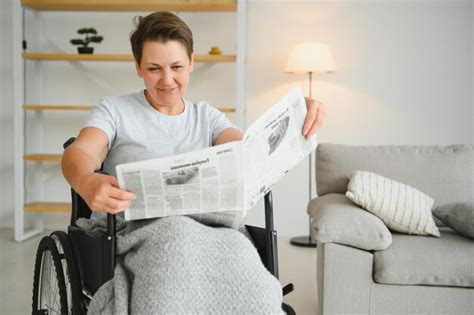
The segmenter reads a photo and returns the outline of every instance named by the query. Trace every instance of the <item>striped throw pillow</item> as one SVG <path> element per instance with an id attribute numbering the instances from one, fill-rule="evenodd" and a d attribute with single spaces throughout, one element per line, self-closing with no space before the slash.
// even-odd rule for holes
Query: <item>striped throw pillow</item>
<path id="1" fill-rule="evenodd" d="M 377 174 L 365 171 L 354 171 L 349 178 L 350 179 L 346 196 L 355 203 L 377 216 L 391 229 L 395 231 L 411 234 L 440 236 L 440 232 L 436 226 L 431 212 L 434 202 L 433 198 L 414 188 L 405 184 L 386 178 Z"/>

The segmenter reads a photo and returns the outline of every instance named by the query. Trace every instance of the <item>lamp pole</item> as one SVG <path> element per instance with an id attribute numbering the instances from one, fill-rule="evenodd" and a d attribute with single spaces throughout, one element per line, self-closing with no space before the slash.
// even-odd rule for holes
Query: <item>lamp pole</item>
<path id="1" fill-rule="evenodd" d="M 290 52 L 285 72 L 294 73 L 309 74 L 309 97 L 312 98 L 312 77 L 313 73 L 327 73 L 335 70 L 336 66 L 328 45 L 326 43 L 314 42 L 304 42 L 295 46 Z M 311 217 L 308 215 L 309 228 L 307 236 L 293 237 L 290 241 L 291 244 L 299 246 L 312 247 L 316 247 L 316 242 L 311 241 Z M 309 202 L 312 198 L 312 194 L 313 152 L 311 152 L 309 156 Z"/>
<path id="2" fill-rule="evenodd" d="M 308 216 L 308 235 L 306 236 L 302 236 L 294 237 L 290 239 L 290 243 L 297 246 L 311 247 L 315 247 L 317 246 L 316 242 L 312 241 L 311 236 L 311 218 L 312 217 Z M 309 183 L 308 188 L 309 186 L 308 197 L 309 201 L 311 201 L 312 197 L 312 162 L 313 152 L 311 152 L 309 156 Z M 309 71 L 309 97 L 312 98 L 312 71 Z"/>

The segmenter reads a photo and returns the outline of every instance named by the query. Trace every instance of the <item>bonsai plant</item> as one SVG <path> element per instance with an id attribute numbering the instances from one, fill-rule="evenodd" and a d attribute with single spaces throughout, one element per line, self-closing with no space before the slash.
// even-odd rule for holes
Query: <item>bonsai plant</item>
<path id="1" fill-rule="evenodd" d="M 102 36 L 97 35 L 97 31 L 93 28 L 82 28 L 77 31 L 78 34 L 85 35 L 85 39 L 72 39 L 70 40 L 71 44 L 80 46 L 78 48 L 78 53 L 87 54 L 92 54 L 93 52 L 93 47 L 91 47 L 87 46 L 91 43 L 99 43 L 103 40 Z"/>

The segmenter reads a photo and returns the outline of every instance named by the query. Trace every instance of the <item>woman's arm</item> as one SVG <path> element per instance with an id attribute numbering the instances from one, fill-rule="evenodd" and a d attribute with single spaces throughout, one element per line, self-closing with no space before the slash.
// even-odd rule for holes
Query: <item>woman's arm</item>
<path id="1" fill-rule="evenodd" d="M 233 128 L 226 128 L 220 133 L 213 144 L 214 145 L 218 145 L 234 141 L 238 141 L 243 139 L 243 133 L 237 129 Z"/>
<path id="2" fill-rule="evenodd" d="M 307 139 L 311 138 L 314 133 L 321 127 L 324 119 L 326 106 L 322 103 L 313 99 L 306 97 L 305 101 L 307 109 L 307 112 L 302 132 Z M 220 133 L 213 145 L 217 145 L 229 142 L 243 140 L 243 133 L 235 128 L 227 128 Z"/>
<path id="3" fill-rule="evenodd" d="M 123 211 L 136 196 L 132 193 L 119 189 L 117 180 L 112 176 L 96 173 L 94 172 L 99 169 L 107 154 L 108 137 L 102 130 L 93 127 L 83 128 L 75 141 L 65 150 L 62 160 L 62 170 L 65 178 L 74 189 L 86 202 L 93 211 L 106 211 L 110 213 L 115 213 Z"/>

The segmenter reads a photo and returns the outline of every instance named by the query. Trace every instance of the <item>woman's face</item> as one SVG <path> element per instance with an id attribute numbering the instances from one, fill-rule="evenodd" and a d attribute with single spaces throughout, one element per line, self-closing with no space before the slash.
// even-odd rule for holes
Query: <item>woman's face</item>
<path id="1" fill-rule="evenodd" d="M 141 64 L 136 66 L 137 73 L 139 77 L 143 78 L 147 91 L 146 96 L 149 103 L 159 111 L 169 115 L 173 115 L 181 113 L 184 109 L 184 103 L 180 100 L 184 94 L 189 81 L 190 74 L 193 70 L 194 54 L 189 60 L 185 47 L 179 42 L 174 40 L 170 40 L 165 43 L 154 41 L 147 41 L 143 44 Z"/>

